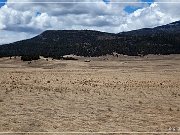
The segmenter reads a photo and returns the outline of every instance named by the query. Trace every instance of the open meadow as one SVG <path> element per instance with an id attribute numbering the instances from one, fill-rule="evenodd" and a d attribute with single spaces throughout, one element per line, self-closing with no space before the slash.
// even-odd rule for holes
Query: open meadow
<path id="1" fill-rule="evenodd" d="M 88 58 L 78 57 L 78 60 L 55 60 L 42 58 L 36 61 L 26 62 L 21 61 L 19 57 L 15 58 L 0 58 L 0 132 L 82 132 L 168 132 L 172 130 L 176 132 L 180 131 L 180 55 L 159 56 L 149 55 L 144 57 L 140 57 L 118 56 L 120 57 L 107 56 L 96 58 Z"/>

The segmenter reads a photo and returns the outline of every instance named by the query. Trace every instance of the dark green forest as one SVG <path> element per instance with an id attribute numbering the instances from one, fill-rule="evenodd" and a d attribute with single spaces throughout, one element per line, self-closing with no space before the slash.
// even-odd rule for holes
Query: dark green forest
<path id="1" fill-rule="evenodd" d="M 72 54 L 80 56 L 92 57 L 105 55 L 110 54 L 114 52 L 121 54 L 132 56 L 144 55 L 151 54 L 160 54 L 164 55 L 173 54 L 180 54 L 180 21 L 169 24 L 150 29 L 151 28 L 137 30 L 115 34 L 96 31 L 86 30 L 52 30 L 46 31 L 39 35 L 31 39 L 20 41 L 13 43 L 0 46 L 0 57 L 15 56 L 40 56 L 56 58 L 62 58 L 63 55 L 67 55 Z"/>

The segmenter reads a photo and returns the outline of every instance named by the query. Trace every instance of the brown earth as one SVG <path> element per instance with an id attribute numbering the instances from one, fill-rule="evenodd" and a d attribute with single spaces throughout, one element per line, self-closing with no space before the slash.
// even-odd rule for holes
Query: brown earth
<path id="1" fill-rule="evenodd" d="M 54 60 L 50 60 L 43 59 L 29 63 L 20 61 L 20 58 L 0 58 L 0 132 L 170 132 L 170 128 L 175 128 L 175 132 L 180 132 L 180 55 L 158 56 L 149 55 L 145 57 L 137 57 L 119 56 L 118 58 L 111 56 L 96 58 L 80 58 L 76 61 Z"/>

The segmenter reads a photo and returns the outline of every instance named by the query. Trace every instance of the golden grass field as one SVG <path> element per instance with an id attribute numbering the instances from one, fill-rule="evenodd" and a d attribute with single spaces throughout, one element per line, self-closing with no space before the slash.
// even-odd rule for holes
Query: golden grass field
<path id="1" fill-rule="evenodd" d="M 135 57 L 121 56 L 118 58 L 111 56 L 106 56 L 98 58 L 81 58 L 76 61 L 54 60 L 50 59 L 47 61 L 43 59 L 30 63 L 21 61 L 20 58 L 0 58 L 0 132 L 170 132 L 170 127 L 175 128 L 175 132 L 180 132 L 180 55 L 158 56 L 149 55 L 144 57 Z M 87 59 L 92 62 L 85 62 Z"/>

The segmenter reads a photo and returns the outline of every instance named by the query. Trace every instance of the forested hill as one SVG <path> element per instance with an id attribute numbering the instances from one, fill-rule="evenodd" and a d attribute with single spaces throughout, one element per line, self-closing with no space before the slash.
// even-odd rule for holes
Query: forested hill
<path id="1" fill-rule="evenodd" d="M 13 43 L 0 46 L 0 57 L 8 56 L 39 55 L 46 57 L 51 57 L 56 58 L 60 57 L 64 55 L 73 54 L 81 56 L 100 56 L 116 52 L 120 54 L 131 55 L 131 56 L 153 54 L 161 54 L 165 55 L 170 54 L 180 54 L 180 21 L 178 21 L 167 25 L 156 27 L 151 29 L 149 28 L 137 30 L 115 34 L 96 31 L 86 30 L 50 30 L 46 31 L 39 35 L 31 39 L 20 41 Z"/>

